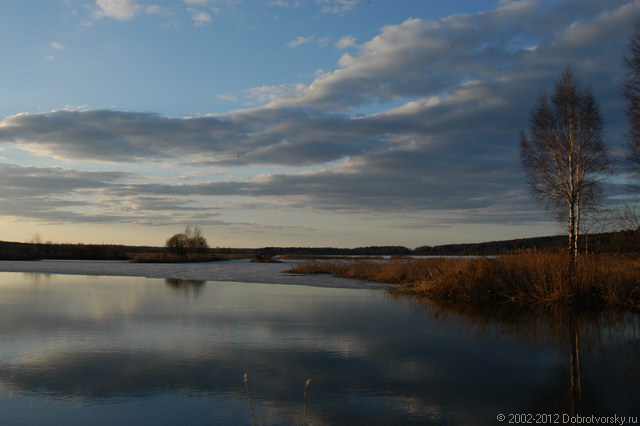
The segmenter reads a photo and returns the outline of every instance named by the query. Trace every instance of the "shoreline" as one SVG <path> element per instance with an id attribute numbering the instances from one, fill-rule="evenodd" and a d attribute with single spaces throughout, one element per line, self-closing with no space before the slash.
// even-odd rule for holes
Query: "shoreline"
<path id="1" fill-rule="evenodd" d="M 131 263 L 127 261 L 77 260 L 50 260 L 26 261 L 0 260 L 0 272 L 57 274 L 66 275 L 121 276 L 211 281 L 219 281 L 312 286 L 319 287 L 358 289 L 379 289 L 387 287 L 387 284 L 321 275 L 310 275 L 288 274 L 283 272 L 300 262 L 294 261 L 285 261 L 281 263 L 251 263 L 247 259 L 226 261 L 195 263 Z"/>

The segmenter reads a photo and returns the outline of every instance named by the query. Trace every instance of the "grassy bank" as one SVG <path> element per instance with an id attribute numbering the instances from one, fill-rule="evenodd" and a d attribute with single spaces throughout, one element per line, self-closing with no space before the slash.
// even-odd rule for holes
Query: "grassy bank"
<path id="1" fill-rule="evenodd" d="M 494 303 L 536 306 L 535 305 L 577 306 L 593 309 L 612 307 L 640 311 L 640 262 L 637 258 L 607 255 L 583 255 L 573 270 L 567 257 L 561 254 L 546 254 L 533 252 L 508 255 L 492 258 L 425 259 L 408 261 L 374 262 L 309 262 L 290 269 L 289 273 L 310 274 L 326 273 L 341 277 L 395 284 L 388 291 L 397 294 L 412 294 L 442 301 L 468 302 L 481 304 Z"/>

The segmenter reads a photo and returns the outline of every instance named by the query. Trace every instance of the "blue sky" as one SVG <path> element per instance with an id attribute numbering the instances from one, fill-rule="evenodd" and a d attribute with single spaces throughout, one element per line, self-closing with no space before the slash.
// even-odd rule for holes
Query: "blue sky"
<path id="1" fill-rule="evenodd" d="M 26 241 L 38 232 L 47 241 L 158 244 L 187 225 L 202 226 L 212 246 L 252 247 L 272 245 L 355 246 L 379 244 L 421 245 L 491 240 L 561 233 L 561 227 L 529 196 L 518 157 L 518 134 L 542 90 L 548 90 L 569 63 L 599 100 L 605 120 L 607 142 L 614 156 L 624 153 L 624 103 L 618 88 L 625 75 L 621 62 L 640 2 L 619 0 L 511 1 L 251 0 L 7 0 L 0 3 L 0 51 L 5 59 L 0 70 L 0 209 L 0 240 Z M 606 185 L 606 204 L 624 198 L 618 176 Z"/>

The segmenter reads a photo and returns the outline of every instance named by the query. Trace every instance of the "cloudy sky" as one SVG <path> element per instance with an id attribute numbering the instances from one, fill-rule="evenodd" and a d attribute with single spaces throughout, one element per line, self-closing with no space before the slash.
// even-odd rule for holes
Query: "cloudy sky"
<path id="1" fill-rule="evenodd" d="M 318 0 L 5 0 L 0 3 L 0 223 L 0 240 L 27 241 L 37 232 L 46 241 L 162 245 L 167 237 L 188 225 L 202 226 L 211 246 L 254 247 L 273 245 L 344 246 L 396 244 L 410 246 L 480 241 L 562 233 L 562 229 L 529 195 L 519 161 L 518 136 L 541 92 L 551 88 L 565 67 L 571 64 L 582 82 L 594 90 L 604 117 L 607 142 L 614 156 L 622 153 L 626 125 L 619 87 L 625 76 L 622 60 L 635 19 L 640 15 L 640 1 L 618 0 L 450 0 L 446 1 Z M 614 176 L 606 186 L 607 203 L 619 201 L 624 175 Z"/>

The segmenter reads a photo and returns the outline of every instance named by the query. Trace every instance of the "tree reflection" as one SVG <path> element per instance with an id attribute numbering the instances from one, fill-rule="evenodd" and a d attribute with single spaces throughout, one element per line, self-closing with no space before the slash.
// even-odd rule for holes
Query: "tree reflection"
<path id="1" fill-rule="evenodd" d="M 571 343 L 571 349 L 569 353 L 570 385 L 571 415 L 574 416 L 583 414 L 582 405 L 582 391 L 581 384 L 582 382 L 580 366 L 580 350 L 579 329 L 574 320 L 571 325 L 571 332 L 569 336 L 569 339 Z"/>
<path id="2" fill-rule="evenodd" d="M 202 289 L 206 282 L 202 280 L 186 280 L 182 279 L 166 278 L 165 283 L 170 287 L 179 291 L 183 292 L 188 295 L 191 294 L 196 296 L 200 293 Z"/>
<path id="3" fill-rule="evenodd" d="M 53 274 L 47 273 L 40 273 L 24 272 L 23 275 L 24 276 L 33 282 L 33 284 L 38 285 L 42 283 L 51 281 L 52 275 Z"/>
<path id="4" fill-rule="evenodd" d="M 503 305 L 451 304 L 420 298 L 413 298 L 414 303 L 422 309 L 426 307 L 429 314 L 449 323 L 454 323 L 474 333 L 481 339 L 494 335 L 528 345 L 554 347 L 567 352 L 567 361 L 558 373 L 558 377 L 548 378 L 532 403 L 532 412 L 565 414 L 573 416 L 626 414 L 634 416 L 638 413 L 624 413 L 625 407 L 639 406 L 640 400 L 640 370 L 637 365 L 637 356 L 640 351 L 640 316 L 627 312 L 607 311 L 596 313 L 568 309 L 528 308 Z M 615 398 L 605 397 L 612 394 Z"/>

